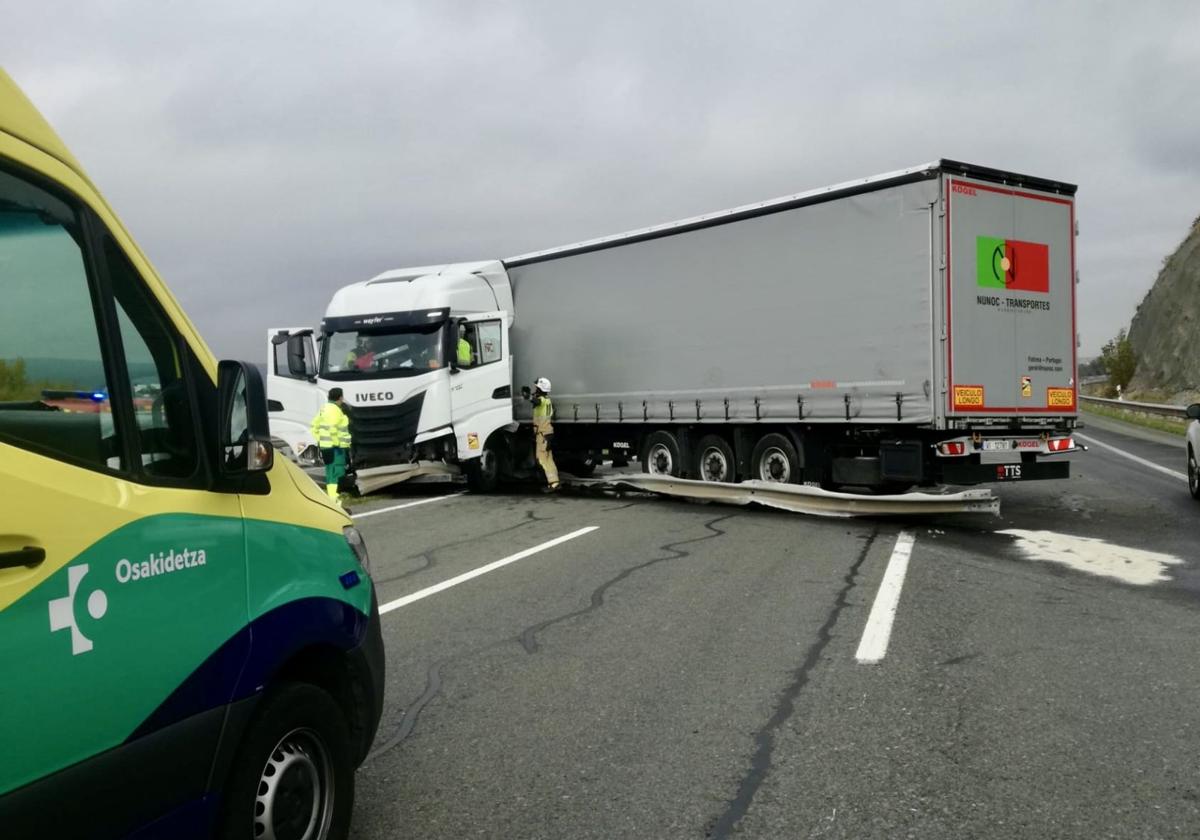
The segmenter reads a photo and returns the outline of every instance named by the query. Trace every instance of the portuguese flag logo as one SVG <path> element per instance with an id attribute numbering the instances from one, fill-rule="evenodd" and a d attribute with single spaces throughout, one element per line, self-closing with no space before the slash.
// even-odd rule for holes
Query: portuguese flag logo
<path id="1" fill-rule="evenodd" d="M 977 286 L 988 288 L 1000 288 L 1016 291 L 1049 293 L 1049 246 L 1044 244 L 980 236 L 977 240 Z"/>

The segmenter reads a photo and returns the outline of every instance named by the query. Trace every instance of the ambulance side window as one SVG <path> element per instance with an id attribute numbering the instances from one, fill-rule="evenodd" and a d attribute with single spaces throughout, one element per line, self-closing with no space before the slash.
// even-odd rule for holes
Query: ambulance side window
<path id="1" fill-rule="evenodd" d="M 136 437 L 143 472 L 151 478 L 187 479 L 196 473 L 199 463 L 195 417 L 184 371 L 186 363 L 179 340 L 162 311 L 117 243 L 107 234 L 104 238 L 103 253 L 112 291 L 137 432 Z"/>
<path id="2" fill-rule="evenodd" d="M 0 328 L 0 441 L 91 468 L 122 469 L 126 467 L 109 397 L 111 363 L 106 365 L 82 243 L 85 237 L 78 213 L 69 204 L 25 178 L 0 169 Z"/>

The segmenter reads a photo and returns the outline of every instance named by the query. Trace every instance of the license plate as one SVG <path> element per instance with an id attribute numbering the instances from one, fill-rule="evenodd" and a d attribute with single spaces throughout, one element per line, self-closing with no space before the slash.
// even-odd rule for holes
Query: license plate
<path id="1" fill-rule="evenodd" d="M 1012 449 L 1012 445 L 1010 441 L 1006 440 L 985 440 L 981 442 L 981 449 L 985 451 L 1010 450 Z"/>

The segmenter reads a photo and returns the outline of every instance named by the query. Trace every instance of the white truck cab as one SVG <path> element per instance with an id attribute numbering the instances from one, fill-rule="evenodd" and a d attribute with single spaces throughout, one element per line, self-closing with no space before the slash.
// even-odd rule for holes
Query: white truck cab
<path id="1" fill-rule="evenodd" d="M 332 387 L 342 387 L 351 419 L 353 463 L 360 474 L 375 467 L 418 466 L 432 462 L 460 466 L 471 484 L 486 489 L 495 484 L 497 465 L 485 446 L 494 432 L 513 427 L 511 355 L 508 338 L 513 309 L 511 288 L 506 270 L 499 260 L 397 269 L 340 289 L 332 298 L 319 329 L 274 328 L 268 333 L 268 380 L 272 435 L 286 443 L 302 462 L 317 463 L 317 452 L 309 425 Z"/>

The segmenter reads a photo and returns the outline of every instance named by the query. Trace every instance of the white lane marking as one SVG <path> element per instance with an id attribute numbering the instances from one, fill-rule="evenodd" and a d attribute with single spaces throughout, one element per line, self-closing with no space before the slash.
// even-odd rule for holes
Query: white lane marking
<path id="1" fill-rule="evenodd" d="M 597 530 L 599 526 L 588 526 L 516 553 L 426 588 L 386 603 L 378 608 L 381 615 L 455 586 L 561 544 Z"/>
<path id="2" fill-rule="evenodd" d="M 886 654 L 902 588 L 909 561 L 915 542 L 915 537 L 907 531 L 898 536 L 870 613 L 855 657 L 858 662 L 864 664 L 878 664 Z"/>
<path id="3" fill-rule="evenodd" d="M 420 499 L 402 504 L 350 515 L 352 519 L 358 519 L 426 504 L 456 498 L 460 496 L 465 495 L 465 491 L 442 496 Z"/>
<path id="4" fill-rule="evenodd" d="M 1074 437 L 1087 443 L 1110 451 L 1149 468 L 1186 482 L 1188 478 L 1186 474 L 1163 466 L 1125 451 L 1119 448 L 1087 436 L 1075 433 Z"/>
<path id="5" fill-rule="evenodd" d="M 1009 529 L 997 532 L 1018 539 L 1018 548 L 1025 557 L 1036 561 L 1058 563 L 1083 572 L 1116 579 L 1129 584 L 1143 586 L 1171 580 L 1166 568 L 1183 564 L 1184 560 L 1173 555 L 1125 546 L 1111 544 L 1101 539 L 1044 531 Z"/>

